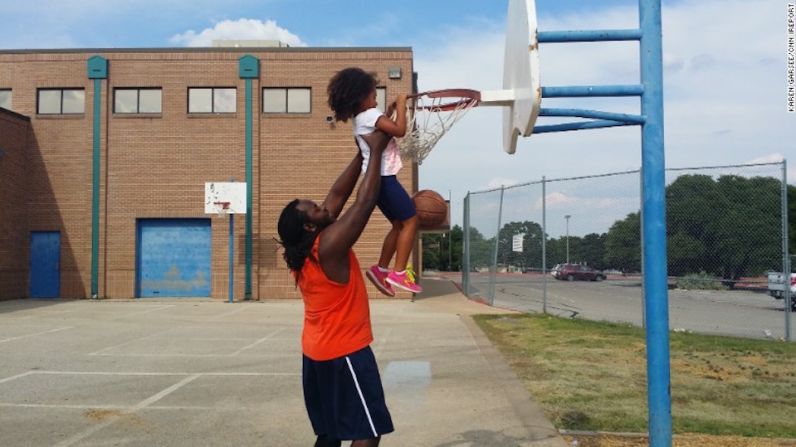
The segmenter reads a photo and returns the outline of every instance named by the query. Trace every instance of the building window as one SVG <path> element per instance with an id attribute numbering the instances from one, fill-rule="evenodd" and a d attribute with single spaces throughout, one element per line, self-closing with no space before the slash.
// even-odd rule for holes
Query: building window
<path id="1" fill-rule="evenodd" d="M 162 88 L 116 88 L 114 91 L 114 113 L 121 114 L 158 114 L 162 112 Z"/>
<path id="2" fill-rule="evenodd" d="M 3 109 L 11 110 L 12 104 L 12 89 L 0 89 L 0 108 L 5 108 Z"/>
<path id="3" fill-rule="evenodd" d="M 263 88 L 263 113 L 289 113 L 304 114 L 311 113 L 311 88 L 269 88 Z"/>
<path id="4" fill-rule="evenodd" d="M 188 113 L 236 113 L 236 88 L 189 88 L 189 96 Z"/>
<path id="5" fill-rule="evenodd" d="M 386 109 L 386 87 L 377 87 L 376 91 L 377 107 L 380 112 L 385 113 Z"/>
<path id="6" fill-rule="evenodd" d="M 38 89 L 38 95 L 37 114 L 84 114 L 85 93 L 83 89 L 48 89 Z"/>

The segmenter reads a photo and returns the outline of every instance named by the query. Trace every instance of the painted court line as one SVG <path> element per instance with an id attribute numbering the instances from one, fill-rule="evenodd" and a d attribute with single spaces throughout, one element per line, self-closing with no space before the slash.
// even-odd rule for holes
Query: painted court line
<path id="1" fill-rule="evenodd" d="M 124 412 L 130 413 L 134 411 L 134 407 L 128 406 L 82 405 L 60 405 L 38 404 L 22 404 L 0 403 L 0 408 L 31 408 L 52 409 L 67 410 L 71 409 L 76 410 L 104 410 Z M 256 411 L 260 409 L 259 407 L 236 406 L 187 406 L 149 405 L 144 410 L 171 411 Z"/>
<path id="2" fill-rule="evenodd" d="M 46 375 L 87 375 L 130 376 L 219 376 L 223 377 L 244 376 L 296 376 L 301 374 L 299 372 L 293 373 L 265 372 L 204 372 L 200 373 L 188 372 L 130 372 L 108 371 L 68 371 L 46 370 L 35 370 L 13 376 L 0 380 L 1 383 L 25 376 L 37 374 Z"/>
<path id="3" fill-rule="evenodd" d="M 92 410 L 107 410 L 126 411 L 131 409 L 133 407 L 113 405 L 111 406 L 99 405 L 69 405 L 61 404 L 57 405 L 49 404 L 24 404 L 6 403 L 0 402 L 0 407 L 7 408 L 33 408 L 56 409 L 69 409 Z"/>
<path id="4" fill-rule="evenodd" d="M 172 328 L 163 331 L 152 334 L 147 336 L 134 339 L 126 342 L 101 349 L 91 353 L 86 354 L 88 355 L 101 355 L 105 352 L 114 349 L 133 343 L 144 340 L 157 337 L 175 330 L 179 328 Z"/>
<path id="5" fill-rule="evenodd" d="M 34 374 L 38 371 L 30 371 L 23 373 L 12 376 L 2 379 L 0 379 L 0 384 L 14 380 L 33 374 Z"/>
<path id="6" fill-rule="evenodd" d="M 185 378 L 179 382 L 164 390 L 146 399 L 133 407 L 133 411 L 136 411 L 146 407 L 170 394 L 189 383 L 195 380 L 201 376 L 201 374 L 195 374 Z"/>
<path id="7" fill-rule="evenodd" d="M 129 358 L 146 358 L 150 357 L 155 358 L 228 358 L 236 355 L 235 353 L 231 354 L 190 354 L 168 353 L 161 354 L 151 353 L 134 353 L 130 354 L 94 354 L 97 356 L 101 356 Z M 294 357 L 296 354 L 280 353 L 267 353 L 263 354 L 258 354 L 257 357 L 272 358 L 283 358 Z"/>
<path id="8" fill-rule="evenodd" d="M 40 335 L 57 332 L 65 330 L 72 329 L 72 327 L 63 327 L 31 334 L 21 335 L 23 336 L 12 337 L 4 339 L 0 339 L 0 343 L 2 343 L 33 337 Z"/>
<path id="9" fill-rule="evenodd" d="M 120 419 L 121 415 L 117 415 L 112 417 L 101 423 L 91 427 L 79 433 L 74 436 L 55 445 L 55 447 L 68 447 L 77 443 L 114 423 Z M 144 408 L 148 405 L 157 401 L 168 395 L 199 377 L 199 375 L 193 375 L 186 378 L 166 389 L 132 407 L 130 414 Z"/>
<path id="10" fill-rule="evenodd" d="M 242 352 L 260 344 L 270 339 L 279 333 L 285 330 L 285 328 L 281 328 L 274 331 L 262 338 L 249 345 L 245 346 L 229 355 L 232 356 L 236 356 Z"/>
<path id="11" fill-rule="evenodd" d="M 236 314 L 245 310 L 250 309 L 246 306 L 242 306 L 227 312 L 217 315 L 213 316 L 213 317 L 208 319 L 207 321 L 217 321 L 229 316 Z"/>
<path id="12" fill-rule="evenodd" d="M 146 314 L 169 308 L 175 307 L 175 305 L 163 305 L 158 307 L 141 311 L 133 312 L 126 314 L 120 315 L 116 317 L 112 318 L 112 320 L 118 320 L 129 317 Z"/>

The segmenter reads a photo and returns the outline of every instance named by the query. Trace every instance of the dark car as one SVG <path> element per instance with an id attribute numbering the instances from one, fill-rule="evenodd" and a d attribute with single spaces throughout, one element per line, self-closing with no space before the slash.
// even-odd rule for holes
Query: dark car
<path id="1" fill-rule="evenodd" d="M 588 266 L 575 264 L 562 264 L 554 271 L 554 277 L 559 280 L 565 280 L 572 281 L 576 280 L 597 281 L 601 281 L 606 279 L 605 274 Z"/>

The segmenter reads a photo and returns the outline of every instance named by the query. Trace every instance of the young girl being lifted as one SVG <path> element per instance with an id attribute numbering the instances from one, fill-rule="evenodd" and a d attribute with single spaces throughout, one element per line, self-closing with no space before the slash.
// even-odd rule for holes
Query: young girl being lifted
<path id="1" fill-rule="evenodd" d="M 366 276 L 381 292 L 389 296 L 394 296 L 393 286 L 418 294 L 422 289 L 406 271 L 408 260 L 416 237 L 418 222 L 414 205 L 406 191 L 398 181 L 396 176 L 402 167 L 400 151 L 394 137 L 403 137 L 407 131 L 406 106 L 406 95 L 399 95 L 387 110 L 386 114 L 381 113 L 377 107 L 376 95 L 377 80 L 374 74 L 366 72 L 359 68 L 347 68 L 335 74 L 330 81 L 327 89 L 328 103 L 334 114 L 337 121 L 353 120 L 353 131 L 363 158 L 362 173 L 367 169 L 371 149 L 362 137 L 379 130 L 393 137 L 382 154 L 381 185 L 377 205 L 384 215 L 392 224 L 392 228 L 385 238 L 378 263 L 367 269 Z M 393 269 L 389 269 L 389 263 L 395 254 L 395 263 Z M 389 117 L 397 112 L 394 120 Z"/>

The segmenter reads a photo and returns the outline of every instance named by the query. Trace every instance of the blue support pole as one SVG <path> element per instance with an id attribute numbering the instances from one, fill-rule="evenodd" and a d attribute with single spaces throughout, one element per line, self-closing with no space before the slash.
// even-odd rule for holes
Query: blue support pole
<path id="1" fill-rule="evenodd" d="M 538 116 L 572 117 L 599 119 L 614 121 L 621 121 L 630 124 L 642 124 L 646 121 L 644 116 L 600 111 L 595 110 L 573 109 L 549 108 L 541 108 Z"/>
<path id="2" fill-rule="evenodd" d="M 612 41 L 627 41 L 640 40 L 642 33 L 641 29 L 628 29 L 626 30 L 597 30 L 575 31 L 556 31 L 538 32 L 537 37 L 539 43 L 587 42 Z"/>
<path id="3" fill-rule="evenodd" d="M 585 121 L 581 122 L 575 122 L 552 125 L 535 126 L 533 132 L 535 134 L 558 132 L 579 130 L 626 126 L 631 125 L 635 125 L 635 123 L 622 122 L 618 121 Z"/>
<path id="4" fill-rule="evenodd" d="M 644 92 L 644 85 L 608 85 L 606 86 L 575 86 L 553 87 L 542 87 L 542 98 L 577 97 L 612 97 L 641 96 Z"/>
<path id="5" fill-rule="evenodd" d="M 229 303 L 234 303 L 234 231 L 234 213 L 229 213 L 229 230 L 228 253 L 228 276 L 229 274 L 228 285 Z"/>
<path id="6" fill-rule="evenodd" d="M 641 114 L 648 118 L 642 128 L 643 221 L 642 232 L 644 241 L 643 252 L 645 272 L 643 280 L 647 322 L 646 332 L 649 424 L 650 447 L 671 447 L 672 443 L 668 297 L 665 204 L 665 178 L 662 49 L 661 0 L 639 0 L 639 22 L 643 34 L 640 45 L 641 80 L 644 90 L 641 100 Z"/>

